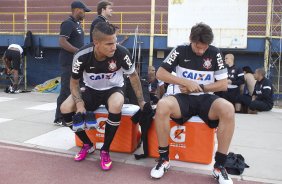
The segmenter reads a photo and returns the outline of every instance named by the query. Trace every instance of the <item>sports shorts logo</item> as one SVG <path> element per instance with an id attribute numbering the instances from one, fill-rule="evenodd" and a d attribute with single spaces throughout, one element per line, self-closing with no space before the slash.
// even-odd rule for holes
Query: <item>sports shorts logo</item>
<path id="1" fill-rule="evenodd" d="M 104 134 L 105 133 L 105 129 L 106 123 L 107 118 L 103 117 L 99 117 L 98 119 L 97 117 L 97 122 L 99 126 L 98 127 L 96 130 L 100 133 Z"/>
<path id="2" fill-rule="evenodd" d="M 185 135 L 186 129 L 186 127 L 184 126 L 175 126 L 171 128 L 170 133 L 170 137 L 174 142 L 179 143 L 185 142 L 186 134 Z"/>

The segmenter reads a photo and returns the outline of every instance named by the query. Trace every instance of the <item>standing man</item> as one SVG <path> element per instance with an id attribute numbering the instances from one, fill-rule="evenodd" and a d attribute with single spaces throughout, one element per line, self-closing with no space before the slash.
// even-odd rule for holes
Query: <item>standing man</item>
<path id="1" fill-rule="evenodd" d="M 235 107 L 236 112 L 239 112 L 241 108 L 241 104 L 239 103 L 238 103 L 240 95 L 240 87 L 243 83 L 244 85 L 244 74 L 241 68 L 235 66 L 234 61 L 234 55 L 232 54 L 226 54 L 225 57 L 225 62 L 227 66 L 228 72 L 228 90 L 226 91 L 221 92 L 217 93 L 216 94 L 232 103 Z"/>
<path id="2" fill-rule="evenodd" d="M 60 107 L 62 103 L 70 94 L 70 81 L 72 66 L 72 62 L 74 54 L 84 45 L 84 32 L 81 26 L 81 22 L 85 16 L 85 12 L 91 11 L 86 6 L 86 5 L 79 1 L 74 1 L 71 5 L 72 14 L 69 18 L 62 22 L 60 29 L 59 44 L 61 48 L 59 56 L 59 60 L 61 67 L 61 90 L 59 95 L 57 99 L 57 106 L 54 123 L 58 125 L 63 125 L 63 119 L 60 111 Z"/>
<path id="3" fill-rule="evenodd" d="M 11 44 L 5 52 L 3 57 L 4 65 L 5 63 L 6 73 L 9 75 L 13 74 L 13 82 L 11 86 L 9 87 L 8 92 L 11 93 L 18 93 L 19 74 L 20 70 L 21 61 L 23 50 L 21 46 L 17 44 Z"/>
<path id="4" fill-rule="evenodd" d="M 252 96 L 253 97 L 246 96 L 245 94 L 241 100 L 241 102 L 249 108 L 249 113 L 257 113 L 257 111 L 267 111 L 271 110 L 274 104 L 273 101 L 273 87 L 271 81 L 265 77 L 266 72 L 265 72 L 264 68 L 259 68 L 257 69 L 256 70 L 254 76 L 257 81 L 256 82 Z"/>
<path id="5" fill-rule="evenodd" d="M 73 60 L 72 75 L 70 83 L 71 95 L 63 102 L 61 109 L 65 121 L 70 125 L 72 121 L 74 122 L 73 127 L 75 127 L 77 122 L 82 123 L 81 114 L 87 119 L 86 111 L 95 111 L 101 104 L 105 105 L 109 113 L 108 118 L 106 122 L 104 142 L 100 152 L 100 165 L 102 170 L 110 170 L 112 166 L 112 162 L 109 153 L 110 146 L 119 126 L 121 118 L 121 111 L 124 101 L 124 94 L 122 88 L 124 84 L 123 74 L 125 73 L 129 76 L 131 84 L 137 98 L 138 104 L 142 110 L 144 105 L 145 104 L 139 77 L 135 69 L 135 64 L 131 59 L 129 51 L 116 43 L 116 28 L 112 25 L 105 22 L 100 22 L 95 27 L 92 34 L 94 42 L 80 49 L 75 55 Z M 75 157 L 75 161 L 81 161 L 85 159 L 88 153 L 93 152 L 95 148 L 84 130 L 75 133 L 83 143 L 83 146 L 81 150 Z M 79 86 L 79 82 L 80 78 L 83 78 L 87 89 L 81 94 Z"/>
<path id="6" fill-rule="evenodd" d="M 112 2 L 110 2 L 106 0 L 103 0 L 99 2 L 97 6 L 97 15 L 98 15 L 93 21 L 90 28 L 90 42 L 93 42 L 92 34 L 92 30 L 93 31 L 96 24 L 100 22 L 108 22 L 108 20 L 112 15 L 112 4 L 113 6 Z"/>
<path id="7" fill-rule="evenodd" d="M 168 143 L 170 128 L 169 122 L 170 118 L 180 125 L 184 123 L 193 116 L 197 115 L 211 128 L 217 128 L 218 149 L 215 155 L 215 162 L 213 172 L 213 176 L 218 180 L 220 184 L 233 184 L 224 167 L 234 130 L 234 107 L 230 102 L 213 94 L 213 92 L 227 90 L 227 70 L 225 66 L 219 49 L 210 45 L 213 40 L 213 33 L 211 27 L 203 23 L 199 23 L 192 27 L 190 35 L 190 45 L 182 45 L 173 49 L 157 72 L 157 78 L 167 83 L 175 84 L 179 86 L 181 93 L 165 97 L 158 101 L 155 117 L 155 123 L 159 146 L 159 151 L 160 157 L 156 166 L 151 171 L 151 177 L 156 178 L 161 178 L 170 167 L 169 156 L 169 145 Z M 176 77 L 170 73 L 176 68 Z"/>

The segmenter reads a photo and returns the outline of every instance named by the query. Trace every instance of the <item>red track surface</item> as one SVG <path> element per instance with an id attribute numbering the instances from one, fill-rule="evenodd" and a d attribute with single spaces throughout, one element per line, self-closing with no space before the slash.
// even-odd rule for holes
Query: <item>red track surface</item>
<path id="1" fill-rule="evenodd" d="M 193 184 L 214 184 L 218 183 L 210 176 L 197 174 L 192 174 L 179 171 L 169 171 L 162 179 L 158 180 L 150 179 L 149 174 L 151 168 L 115 162 L 111 171 L 104 172 L 99 167 L 99 162 L 92 159 L 77 163 L 68 155 L 55 153 L 47 151 L 43 151 L 5 144 L 0 144 L 0 150 L 1 154 L 0 161 L 0 183 L 3 184 L 78 184 L 97 183 L 101 184 L 116 183 L 122 184 L 129 183 L 139 184 L 150 183 L 154 184 L 158 183 L 165 184 L 169 184 L 173 183 L 178 184 L 186 183 Z M 235 184 L 255 184 L 255 182 L 239 181 L 234 181 Z"/>

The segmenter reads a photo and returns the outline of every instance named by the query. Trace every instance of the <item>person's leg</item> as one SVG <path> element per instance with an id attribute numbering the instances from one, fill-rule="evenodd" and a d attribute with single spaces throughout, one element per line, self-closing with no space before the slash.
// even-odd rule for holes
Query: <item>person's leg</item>
<path id="1" fill-rule="evenodd" d="M 101 149 L 100 154 L 100 165 L 102 170 L 110 170 L 112 167 L 112 161 L 109 154 L 110 146 L 113 140 L 120 123 L 121 117 L 121 111 L 124 101 L 124 97 L 122 91 L 121 92 L 122 89 L 115 91 L 115 89 L 113 89 L 108 91 L 108 94 L 103 98 L 108 98 L 107 101 L 108 112 L 109 112 L 108 118 L 106 121 L 105 134 L 104 139 L 104 143 Z"/>
<path id="2" fill-rule="evenodd" d="M 181 114 L 180 107 L 176 98 L 172 96 L 168 96 L 163 98 L 158 101 L 155 116 L 155 120 L 154 122 L 156 130 L 158 140 L 160 157 L 158 163 L 151 171 L 151 177 L 156 178 L 161 178 L 164 174 L 169 168 L 170 167 L 169 162 L 169 143 L 168 143 L 170 128 L 170 117 L 177 119 L 181 119 Z"/>
<path id="3" fill-rule="evenodd" d="M 265 102 L 257 100 L 255 100 L 251 102 L 249 106 L 250 110 L 255 111 L 269 111 L 270 109 L 269 107 Z"/>
<path id="4" fill-rule="evenodd" d="M 19 72 L 20 68 L 21 58 L 20 52 L 16 51 L 12 51 L 12 62 L 13 74 L 12 72 L 13 76 L 13 89 L 15 92 L 18 88 L 19 78 Z"/>
<path id="5" fill-rule="evenodd" d="M 89 138 L 84 130 L 83 131 L 75 132 L 76 136 L 82 141 L 83 145 L 82 149 L 80 151 L 75 157 L 75 161 L 81 161 L 85 159 L 88 153 L 91 153 L 95 151 L 95 149 L 93 146 L 93 144 Z M 72 129 L 71 123 L 72 124 L 73 115 L 75 115 L 76 109 L 76 107 L 73 99 L 71 95 L 69 95 L 69 97 L 61 104 L 60 109 L 63 118 L 67 125 L 71 125 L 69 127 Z"/>
<path id="6" fill-rule="evenodd" d="M 219 120 L 217 132 L 218 145 L 218 149 L 215 156 L 215 162 L 213 174 L 218 180 L 220 184 L 231 184 L 233 183 L 231 179 L 229 178 L 227 173 L 224 167 L 227 156 L 228 151 L 232 138 L 234 131 L 235 123 L 234 106 L 229 102 L 221 98 L 218 98 L 212 103 L 209 111 L 208 116 L 210 120 Z"/>
<path id="7" fill-rule="evenodd" d="M 67 99 L 70 94 L 70 86 L 69 88 L 70 83 L 71 71 L 71 66 L 62 66 L 61 69 L 61 88 L 60 93 L 57 99 L 57 106 L 56 110 L 54 123 L 59 124 L 57 125 L 62 125 L 62 115 L 60 109 L 61 104 Z"/>
<path id="8" fill-rule="evenodd" d="M 13 76 L 13 87 L 12 85 L 13 88 L 14 93 L 18 88 L 19 78 L 19 71 L 15 69 L 14 68 L 12 72 Z"/>

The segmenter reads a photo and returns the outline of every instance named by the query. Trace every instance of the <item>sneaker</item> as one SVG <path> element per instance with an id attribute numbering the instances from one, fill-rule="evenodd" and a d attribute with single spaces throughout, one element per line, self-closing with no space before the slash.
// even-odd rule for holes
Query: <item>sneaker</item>
<path id="1" fill-rule="evenodd" d="M 154 178 L 158 179 L 162 177 L 163 176 L 165 172 L 167 172 L 170 167 L 169 159 L 168 161 L 162 158 L 160 158 L 159 157 L 158 162 L 155 167 L 151 170 L 151 177 Z"/>
<path id="2" fill-rule="evenodd" d="M 85 119 L 84 117 L 85 123 L 85 128 L 88 129 L 97 129 L 97 128 L 99 125 L 96 120 L 95 115 L 93 112 L 89 111 L 87 111 L 85 115 Z"/>
<path id="3" fill-rule="evenodd" d="M 77 161 L 81 161 L 85 159 L 88 153 L 89 153 L 89 154 L 94 152 L 95 151 L 95 147 L 93 146 L 88 145 L 90 144 L 84 144 L 80 151 L 78 151 L 80 152 L 76 154 L 74 160 Z"/>
<path id="4" fill-rule="evenodd" d="M 218 180 L 219 184 L 233 184 L 233 182 L 231 178 L 229 177 L 227 172 L 225 168 L 221 166 L 214 168 L 213 173 L 212 173 L 214 177 L 214 178 Z"/>
<path id="5" fill-rule="evenodd" d="M 85 125 L 83 117 L 84 116 L 80 113 L 76 113 L 73 117 L 73 124 L 72 128 L 74 132 L 83 131 L 85 129 Z"/>
<path id="6" fill-rule="evenodd" d="M 63 126 L 63 120 L 60 118 L 56 118 L 53 123 L 55 124 L 53 125 L 59 126 Z"/>
<path id="7" fill-rule="evenodd" d="M 101 149 L 100 156 L 100 165 L 102 170 L 106 171 L 111 169 L 112 167 L 112 161 L 110 157 L 109 152 L 102 150 Z"/>

